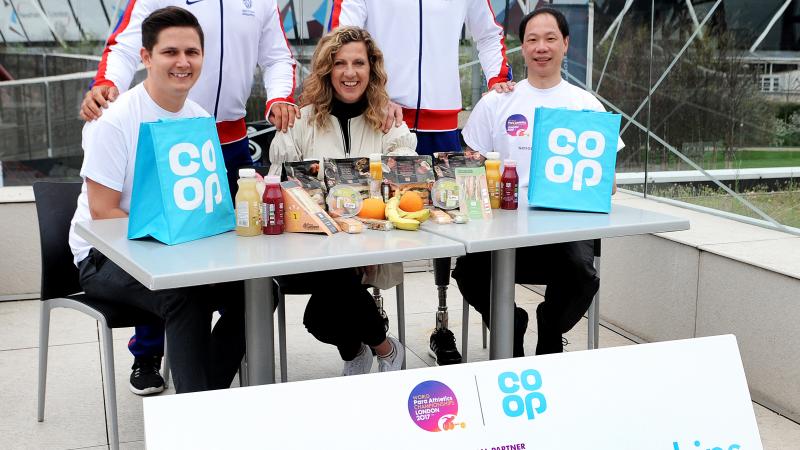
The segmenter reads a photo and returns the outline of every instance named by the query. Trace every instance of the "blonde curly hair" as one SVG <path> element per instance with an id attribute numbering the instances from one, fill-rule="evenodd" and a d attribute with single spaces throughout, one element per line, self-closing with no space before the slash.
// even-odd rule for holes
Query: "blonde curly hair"
<path id="1" fill-rule="evenodd" d="M 367 107 L 364 114 L 367 122 L 377 130 L 381 129 L 389 99 L 386 89 L 387 77 L 384 67 L 383 55 L 373 38 L 366 30 L 356 27 L 340 27 L 321 38 L 313 54 L 311 74 L 305 79 L 301 99 L 301 107 L 308 105 L 314 105 L 311 119 L 311 123 L 314 127 L 322 129 L 326 128 L 328 124 L 328 117 L 331 111 L 334 90 L 331 79 L 331 74 L 336 53 L 346 44 L 356 42 L 363 42 L 366 46 L 370 71 L 369 81 L 365 93 L 367 100 Z"/>

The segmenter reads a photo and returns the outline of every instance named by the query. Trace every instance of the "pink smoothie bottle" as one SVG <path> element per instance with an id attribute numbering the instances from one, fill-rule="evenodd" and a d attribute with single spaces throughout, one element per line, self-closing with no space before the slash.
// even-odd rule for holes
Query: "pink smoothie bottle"
<path id="1" fill-rule="evenodd" d="M 280 177 L 276 176 L 268 176 L 264 178 L 266 185 L 262 200 L 262 212 L 263 234 L 270 235 L 275 235 L 283 233 L 284 229 L 284 203 L 282 190 L 280 184 Z"/>
<path id="2" fill-rule="evenodd" d="M 502 190 L 501 209 L 508 210 L 516 210 L 518 207 L 518 192 L 519 178 L 516 169 L 516 161 L 508 159 L 504 161 L 504 168 L 501 180 Z"/>

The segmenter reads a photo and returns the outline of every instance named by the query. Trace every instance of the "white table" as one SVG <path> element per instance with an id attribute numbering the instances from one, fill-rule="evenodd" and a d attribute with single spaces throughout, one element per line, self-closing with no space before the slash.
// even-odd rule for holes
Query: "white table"
<path id="1" fill-rule="evenodd" d="M 422 224 L 425 231 L 461 242 L 465 245 L 467 253 L 492 251 L 491 280 L 491 334 L 490 359 L 511 357 L 513 348 L 515 250 L 522 247 L 641 234 L 684 230 L 689 228 L 689 220 L 615 204 L 610 214 L 570 212 L 529 208 L 526 201 L 527 193 L 521 190 L 519 209 L 514 211 L 495 209 L 491 220 L 471 220 L 465 225 L 439 225 L 431 223 Z M 593 306 L 590 310 L 590 335 L 596 335 L 599 312 Z"/>
<path id="2" fill-rule="evenodd" d="M 148 288 L 154 290 L 241 280 L 245 280 L 246 333 L 248 361 L 248 377 L 250 384 L 274 383 L 274 339 L 272 277 L 276 276 L 378 264 L 463 255 L 466 251 L 463 244 L 431 233 L 400 231 L 389 232 L 366 230 L 360 234 L 339 233 L 328 237 L 317 234 L 287 233 L 276 236 L 238 237 L 232 232 L 173 246 L 168 246 L 152 240 L 127 240 L 127 219 L 111 219 L 79 223 L 75 226 L 77 233 L 111 260 Z"/>

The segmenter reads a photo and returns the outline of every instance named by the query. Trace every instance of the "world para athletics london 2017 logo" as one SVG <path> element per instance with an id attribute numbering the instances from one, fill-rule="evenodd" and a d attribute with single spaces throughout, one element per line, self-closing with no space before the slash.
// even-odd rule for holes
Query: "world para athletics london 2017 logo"
<path id="1" fill-rule="evenodd" d="M 506 131 L 508 135 L 513 136 L 524 136 L 529 135 L 527 134 L 529 124 L 525 116 L 521 114 L 513 114 L 506 119 Z"/>
<path id="2" fill-rule="evenodd" d="M 449 431 L 460 428 L 466 428 L 466 424 L 462 422 L 457 422 L 458 404 L 455 394 L 447 385 L 438 381 L 428 380 L 417 385 L 412 391 L 408 399 L 409 413 L 413 422 L 422 429 L 430 432 Z"/>

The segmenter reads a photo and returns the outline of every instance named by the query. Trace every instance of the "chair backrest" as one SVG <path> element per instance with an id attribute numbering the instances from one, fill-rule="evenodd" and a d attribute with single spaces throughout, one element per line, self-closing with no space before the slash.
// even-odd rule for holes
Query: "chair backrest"
<path id="1" fill-rule="evenodd" d="M 78 197 L 81 191 L 82 182 L 35 182 L 33 186 L 37 212 L 41 245 L 41 300 L 47 300 L 81 292 L 78 272 L 73 262 L 73 257 L 68 242 L 70 223 L 76 209 Z"/>

